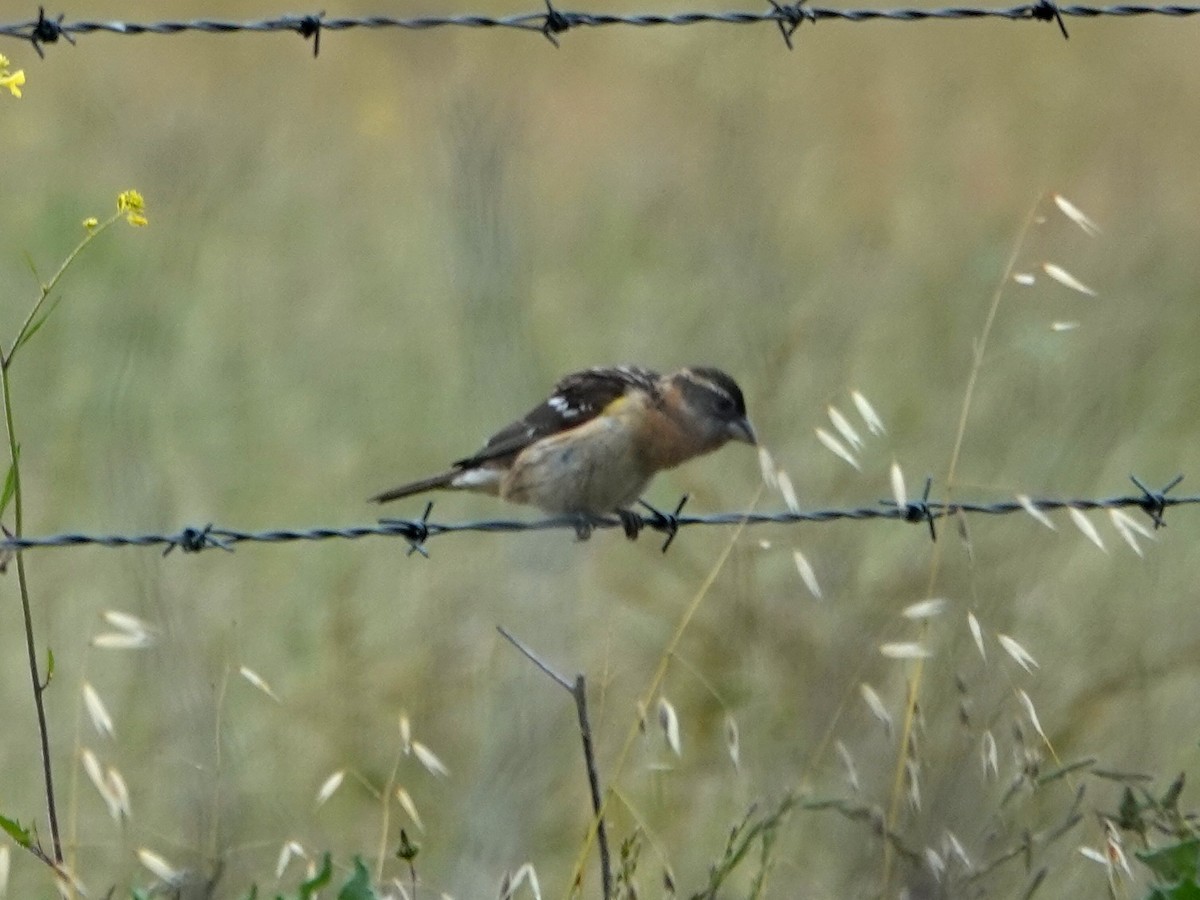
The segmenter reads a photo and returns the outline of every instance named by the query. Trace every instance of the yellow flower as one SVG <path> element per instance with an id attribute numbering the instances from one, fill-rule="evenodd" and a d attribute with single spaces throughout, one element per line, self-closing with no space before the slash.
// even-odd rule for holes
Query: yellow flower
<path id="1" fill-rule="evenodd" d="M 23 70 L 19 70 L 14 73 L 9 74 L 3 66 L 0 66 L 0 88 L 7 88 L 14 97 L 20 98 L 22 95 L 21 86 L 25 84 L 25 74 Z"/>
<path id="2" fill-rule="evenodd" d="M 144 214 L 145 204 L 142 195 L 137 191 L 132 189 L 123 192 L 117 197 L 118 212 L 124 215 L 127 221 L 131 226 L 140 227 L 147 225 L 149 221 Z"/>
<path id="3" fill-rule="evenodd" d="M 83 220 L 83 226 L 90 231 L 98 226 L 98 219 L 94 217 L 88 217 Z"/>
<path id="4" fill-rule="evenodd" d="M 124 213 L 134 211 L 141 211 L 144 207 L 144 199 L 138 191 L 130 189 L 119 194 L 117 199 L 118 211 Z"/>

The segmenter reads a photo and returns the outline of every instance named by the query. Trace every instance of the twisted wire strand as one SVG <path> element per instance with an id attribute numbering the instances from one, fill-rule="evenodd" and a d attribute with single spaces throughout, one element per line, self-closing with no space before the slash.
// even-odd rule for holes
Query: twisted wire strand
<path id="1" fill-rule="evenodd" d="M 1148 516 L 1154 528 L 1163 527 L 1166 509 L 1200 504 L 1200 495 L 1172 497 L 1166 494 L 1182 480 L 1180 476 L 1158 491 L 1150 489 L 1134 478 L 1142 493 L 1099 498 L 1033 498 L 990 502 L 968 501 L 945 502 L 920 498 L 901 505 L 887 499 L 859 507 L 769 512 L 730 512 L 702 515 L 681 514 L 682 502 L 672 514 L 648 507 L 645 513 L 629 512 L 624 518 L 561 516 L 528 520 L 502 519 L 455 522 L 430 521 L 433 503 L 428 504 L 421 519 L 385 518 L 372 525 L 246 531 L 213 525 L 185 527 L 175 533 L 111 534 L 67 533 L 36 537 L 10 537 L 0 540 L 0 552 L 60 547 L 97 546 L 112 548 L 162 546 L 165 554 L 177 548 L 188 553 L 215 548 L 230 551 L 239 543 L 283 543 L 358 539 L 368 537 L 399 537 L 409 544 L 408 552 L 426 553 L 425 546 L 430 539 L 450 534 L 473 533 L 514 533 L 572 530 L 583 539 L 594 529 L 624 528 L 634 534 L 645 529 L 667 535 L 664 551 L 682 528 L 697 526 L 727 526 L 741 523 L 787 525 L 849 521 L 888 520 L 927 524 L 932 538 L 936 540 L 935 522 L 956 515 L 1006 515 L 1035 509 L 1042 512 L 1138 509 Z"/>
<path id="2" fill-rule="evenodd" d="M 767 0 L 770 8 L 757 11 L 746 10 L 624 14 L 560 11 L 547 1 L 545 10 L 501 16 L 468 14 L 397 17 L 389 16 L 329 17 L 318 13 L 241 21 L 206 19 L 131 22 L 115 20 L 65 20 L 65 14 L 48 17 L 42 7 L 36 19 L 0 25 L 0 35 L 30 41 L 41 56 L 43 46 L 64 39 L 73 44 L 78 37 L 99 33 L 131 36 L 148 34 L 167 35 L 194 32 L 210 34 L 263 33 L 294 33 L 314 40 L 314 53 L 318 52 L 321 33 L 355 29 L 423 31 L 442 28 L 522 30 L 542 34 L 557 46 L 556 36 L 576 28 L 679 26 L 706 24 L 737 25 L 773 24 L 779 27 L 790 49 L 792 35 L 802 23 L 829 20 L 857 23 L 878 20 L 909 22 L 936 20 L 991 19 L 1057 22 L 1066 37 L 1063 18 L 1079 18 L 1155 16 L 1184 17 L 1200 14 L 1200 6 L 1173 4 L 1122 4 L 1106 6 L 1060 5 L 1044 0 L 1007 7 L 969 7 L 869 9 L 814 8 L 802 2 L 788 4 Z"/>

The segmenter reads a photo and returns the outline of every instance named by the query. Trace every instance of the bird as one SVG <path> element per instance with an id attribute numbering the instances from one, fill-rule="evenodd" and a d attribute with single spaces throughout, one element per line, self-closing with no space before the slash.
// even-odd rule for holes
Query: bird
<path id="1" fill-rule="evenodd" d="M 380 504 L 435 490 L 464 490 L 494 495 L 508 501 L 535 506 L 549 514 L 576 517 L 579 537 L 587 537 L 592 522 L 614 513 L 632 540 L 642 520 L 630 510 L 657 473 L 714 451 L 731 441 L 757 445 L 757 436 L 747 414 L 743 392 L 731 376 L 712 366 L 691 366 L 662 374 L 640 366 L 622 365 L 584 369 L 562 377 L 545 400 L 488 439 L 476 454 L 454 461 L 446 471 L 386 490 L 369 499 Z"/>

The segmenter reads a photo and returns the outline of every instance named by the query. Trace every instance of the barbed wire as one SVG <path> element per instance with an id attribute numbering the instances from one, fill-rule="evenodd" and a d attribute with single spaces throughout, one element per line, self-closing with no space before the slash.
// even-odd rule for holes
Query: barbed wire
<path id="1" fill-rule="evenodd" d="M 561 516 L 531 520 L 484 520 L 450 523 L 430 521 L 433 504 L 428 503 L 421 519 L 383 518 L 373 525 L 244 531 L 216 526 L 186 527 L 175 533 L 116 535 L 69 533 L 39 537 L 15 537 L 8 534 L 0 543 L 0 553 L 55 547 L 99 546 L 112 548 L 162 546 L 164 557 L 176 548 L 191 553 L 212 549 L 233 550 L 238 543 L 281 543 L 303 541 L 352 540 L 368 537 L 398 537 L 408 542 L 408 553 L 427 555 L 426 544 L 431 538 L 467 532 L 508 533 L 572 530 L 584 540 L 596 529 L 623 528 L 629 538 L 636 538 L 643 529 L 666 535 L 662 550 L 666 551 L 682 528 L 696 526 L 820 523 L 840 521 L 888 520 L 927 525 L 931 539 L 937 540 L 936 522 L 947 517 L 972 514 L 1003 515 L 1021 512 L 1037 515 L 1062 510 L 1077 511 L 1139 509 L 1149 517 L 1153 529 L 1165 527 L 1165 511 L 1171 507 L 1200 504 L 1200 496 L 1167 496 L 1184 479 L 1181 474 L 1159 490 L 1151 489 L 1135 476 L 1130 477 L 1141 493 L 1104 498 L 1036 499 L 1023 495 L 999 502 L 941 501 L 929 499 L 933 479 L 927 479 L 922 497 L 900 504 L 890 499 L 859 507 L 771 512 L 733 512 L 704 515 L 682 515 L 686 495 L 672 512 L 664 512 L 642 502 L 647 512 L 626 511 L 620 516 L 581 517 Z"/>
<path id="2" fill-rule="evenodd" d="M 1066 39 L 1065 18 L 1160 16 L 1185 17 L 1200 14 L 1200 6 L 1177 4 L 1059 5 L 1051 0 L 1043 0 L 1007 7 L 980 7 L 839 9 L 808 6 L 804 0 L 791 4 L 770 0 L 768 10 L 690 11 L 671 13 L 622 14 L 561 11 L 545 0 L 545 10 L 501 16 L 467 14 L 402 18 L 389 16 L 329 17 L 323 12 L 244 21 L 202 19 L 148 22 L 79 20 L 66 22 L 65 13 L 47 17 L 44 7 L 39 7 L 37 19 L 0 25 L 0 35 L 30 42 L 40 57 L 44 55 L 43 47 L 63 39 L 72 44 L 81 36 L 102 33 L 121 35 L 167 35 L 194 32 L 213 34 L 258 33 L 293 33 L 313 41 L 314 56 L 319 55 L 321 34 L 355 29 L 424 31 L 441 28 L 520 30 L 540 34 L 558 47 L 557 37 L 573 29 L 614 26 L 647 27 L 710 24 L 733 25 L 775 24 L 789 49 L 793 49 L 793 36 L 802 23 L 823 21 L 862 22 L 881 20 L 900 22 L 976 19 L 1055 22 Z"/>

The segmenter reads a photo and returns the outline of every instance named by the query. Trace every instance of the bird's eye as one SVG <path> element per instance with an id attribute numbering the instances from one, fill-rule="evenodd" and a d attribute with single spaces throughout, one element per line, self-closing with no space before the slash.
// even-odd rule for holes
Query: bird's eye
<path id="1" fill-rule="evenodd" d="M 719 414 L 726 415 L 733 415 L 736 411 L 736 404 L 732 398 L 727 395 L 722 394 L 717 396 L 715 408 Z"/>

